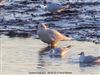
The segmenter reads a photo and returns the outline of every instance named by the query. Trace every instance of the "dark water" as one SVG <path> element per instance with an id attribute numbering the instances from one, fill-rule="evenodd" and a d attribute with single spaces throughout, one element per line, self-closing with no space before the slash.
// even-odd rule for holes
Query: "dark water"
<path id="1" fill-rule="evenodd" d="M 11 2 L 6 2 L 5 5 L 1 5 L 0 8 L 0 25 L 1 35 L 2 33 L 6 33 L 10 30 L 22 31 L 27 32 L 33 33 L 36 32 L 37 29 L 36 26 L 39 22 L 45 22 L 50 24 L 50 27 L 56 28 L 57 29 L 64 34 L 67 35 L 71 36 L 77 40 L 85 41 L 91 41 L 95 43 L 100 43 L 100 3 L 95 1 L 94 2 L 72 3 L 68 4 L 70 5 L 70 9 L 64 11 L 64 12 L 57 14 L 52 14 L 49 12 L 40 8 L 41 4 L 32 2 L 15 1 L 9 1 Z"/>

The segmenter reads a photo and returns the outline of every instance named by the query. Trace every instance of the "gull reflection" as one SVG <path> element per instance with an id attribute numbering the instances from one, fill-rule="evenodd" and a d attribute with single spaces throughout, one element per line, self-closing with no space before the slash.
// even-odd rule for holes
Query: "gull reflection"
<path id="1" fill-rule="evenodd" d="M 79 63 L 79 66 L 82 67 L 90 67 L 96 65 L 100 65 L 100 62 L 96 63 L 98 62 L 93 62 L 95 63 Z"/>
<path id="2" fill-rule="evenodd" d="M 50 65 L 53 59 L 53 58 L 57 60 L 57 59 L 61 58 L 66 54 L 68 53 L 69 49 L 71 46 L 63 47 L 58 47 L 52 48 L 49 46 L 46 47 L 40 50 L 42 51 L 39 51 L 39 58 L 38 62 L 39 60 L 38 68 L 43 68 L 48 65 Z"/>

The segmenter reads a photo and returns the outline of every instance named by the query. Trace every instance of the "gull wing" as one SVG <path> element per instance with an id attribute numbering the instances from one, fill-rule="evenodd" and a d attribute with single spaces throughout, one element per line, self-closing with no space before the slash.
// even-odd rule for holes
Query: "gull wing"
<path id="1" fill-rule="evenodd" d="M 88 62 L 86 63 L 90 62 L 94 62 L 96 59 L 96 57 L 90 56 L 86 56 L 84 60 L 84 62 Z"/>
<path id="2" fill-rule="evenodd" d="M 59 40 L 57 41 L 64 40 L 69 40 L 71 38 L 67 37 L 56 30 L 52 29 L 47 29 L 47 32 L 52 39 L 55 40 Z"/>

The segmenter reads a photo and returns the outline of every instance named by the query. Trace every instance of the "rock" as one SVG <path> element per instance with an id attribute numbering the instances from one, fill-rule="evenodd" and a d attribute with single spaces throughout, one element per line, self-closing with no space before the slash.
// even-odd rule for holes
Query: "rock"
<path id="1" fill-rule="evenodd" d="M 19 32 L 21 33 L 17 33 L 17 37 L 20 37 L 27 38 L 33 35 L 30 34 L 32 33 L 24 32 Z"/>
<path id="2" fill-rule="evenodd" d="M 17 35 L 18 34 L 14 31 L 9 31 L 6 35 L 10 37 L 16 37 Z"/>

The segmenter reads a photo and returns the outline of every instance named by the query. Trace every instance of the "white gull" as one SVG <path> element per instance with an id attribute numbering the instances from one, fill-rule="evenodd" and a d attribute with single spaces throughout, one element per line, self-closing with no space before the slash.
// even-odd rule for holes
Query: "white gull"
<path id="1" fill-rule="evenodd" d="M 64 11 L 66 8 L 69 8 L 69 5 L 65 6 L 64 6 L 60 3 L 55 2 L 51 1 L 47 1 L 45 0 L 44 5 L 40 5 L 41 7 L 42 8 L 48 11 L 53 13 L 60 12 Z"/>
<path id="2" fill-rule="evenodd" d="M 98 61 L 99 59 L 100 61 L 100 57 L 95 57 L 90 55 L 86 56 L 85 56 L 84 52 L 82 52 L 78 55 L 80 55 L 79 61 L 81 62 L 79 63 L 93 63 Z"/>
<path id="3" fill-rule="evenodd" d="M 47 24 L 42 24 L 37 27 L 39 28 L 37 32 L 37 33 L 40 39 L 44 42 L 51 45 L 51 47 L 56 47 L 59 42 L 59 41 L 66 40 L 71 40 L 73 38 L 67 37 L 56 30 L 54 29 L 49 29 L 47 26 Z"/>

